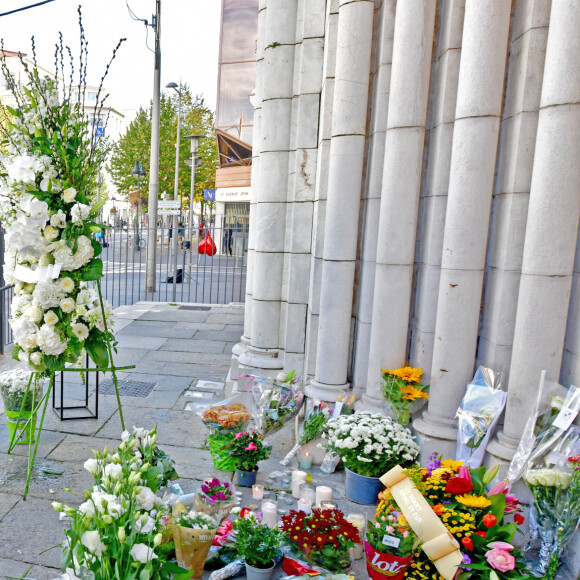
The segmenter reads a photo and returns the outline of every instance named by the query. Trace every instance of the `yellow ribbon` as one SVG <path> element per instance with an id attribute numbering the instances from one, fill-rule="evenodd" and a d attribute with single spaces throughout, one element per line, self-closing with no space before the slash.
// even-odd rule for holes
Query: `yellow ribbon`
<path id="1" fill-rule="evenodd" d="M 403 471 L 402 466 L 396 466 L 380 478 L 382 483 L 390 489 L 392 495 L 411 527 L 422 543 L 423 550 L 436 567 L 440 574 L 447 580 L 453 580 L 463 560 L 459 544 L 446 528 L 424 497 L 417 489 L 412 481 Z"/>

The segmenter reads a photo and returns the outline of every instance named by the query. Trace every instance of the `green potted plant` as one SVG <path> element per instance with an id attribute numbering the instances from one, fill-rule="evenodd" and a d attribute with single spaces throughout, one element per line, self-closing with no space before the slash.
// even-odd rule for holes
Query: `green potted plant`
<path id="1" fill-rule="evenodd" d="M 275 559 L 278 555 L 281 542 L 284 535 L 276 529 L 272 529 L 258 521 L 253 513 L 240 518 L 233 523 L 235 534 L 236 546 L 239 554 L 245 563 L 247 580 L 266 580 L 271 578 L 275 565 Z"/>
<path id="2" fill-rule="evenodd" d="M 255 431 L 246 431 L 236 433 L 234 437 L 226 446 L 229 453 L 235 463 L 238 485 L 246 487 L 251 487 L 255 482 L 258 469 L 258 462 L 262 460 L 267 459 L 270 455 L 272 447 L 264 443 L 262 435 Z"/>

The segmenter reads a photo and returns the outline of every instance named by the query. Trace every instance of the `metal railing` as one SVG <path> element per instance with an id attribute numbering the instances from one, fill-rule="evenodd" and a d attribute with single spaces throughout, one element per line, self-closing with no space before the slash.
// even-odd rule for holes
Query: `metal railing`
<path id="1" fill-rule="evenodd" d="M 14 292 L 14 286 L 12 285 L 0 287 L 0 354 L 4 354 L 6 346 L 10 345 L 13 341 L 12 329 L 9 323 L 10 307 Z"/>
<path id="2" fill-rule="evenodd" d="M 174 250 L 173 229 L 168 218 L 164 218 L 157 228 L 156 285 L 154 292 L 147 292 L 145 275 L 147 262 L 146 253 L 147 227 L 143 222 L 119 223 L 107 229 L 102 242 L 103 277 L 101 285 L 105 298 L 115 307 L 134 304 L 138 301 L 187 302 L 218 304 L 244 301 L 245 294 L 248 229 L 247 217 L 238 219 L 233 216 L 216 216 L 210 226 L 177 227 L 177 255 Z M 198 250 L 199 243 L 209 235 L 215 245 L 215 255 L 201 254 Z"/>

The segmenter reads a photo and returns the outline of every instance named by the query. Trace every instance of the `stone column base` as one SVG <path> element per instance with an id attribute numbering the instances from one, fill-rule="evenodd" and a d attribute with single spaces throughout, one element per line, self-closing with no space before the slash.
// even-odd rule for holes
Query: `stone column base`
<path id="1" fill-rule="evenodd" d="M 355 404 L 355 410 L 360 411 L 366 411 L 384 414 L 385 410 L 385 405 L 386 401 L 383 399 L 377 399 L 371 396 L 364 392 L 362 396 Z"/>
<path id="2" fill-rule="evenodd" d="M 433 415 L 424 410 L 423 414 L 413 421 L 413 429 L 417 437 L 417 442 L 421 448 L 420 459 L 421 464 L 426 464 L 429 456 L 433 453 L 442 454 L 444 458 L 455 458 L 457 442 L 457 420 Z"/>
<path id="3" fill-rule="evenodd" d="M 283 368 L 285 362 L 281 356 L 279 359 L 280 351 L 277 349 L 259 349 L 250 346 L 238 356 L 238 371 L 237 384 L 235 388 L 236 391 L 247 391 L 251 378 L 243 375 L 252 375 L 257 374 L 265 377 L 274 378 L 278 375 Z"/>
<path id="4" fill-rule="evenodd" d="M 332 385 L 321 383 L 312 378 L 310 382 L 307 386 L 305 392 L 308 397 L 322 401 L 331 402 L 336 402 L 340 396 L 346 397 L 346 393 L 351 384 L 347 383 L 340 385 Z"/>

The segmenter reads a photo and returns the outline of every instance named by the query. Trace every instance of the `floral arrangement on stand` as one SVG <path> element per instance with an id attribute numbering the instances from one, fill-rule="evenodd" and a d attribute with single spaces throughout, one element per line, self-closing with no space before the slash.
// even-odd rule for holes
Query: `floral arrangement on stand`
<path id="1" fill-rule="evenodd" d="M 295 551 L 301 552 L 307 562 L 312 566 L 318 566 L 330 572 L 343 572 L 349 569 L 351 565 L 349 549 L 361 541 L 357 528 L 345 519 L 343 512 L 337 509 L 324 509 L 314 508 L 310 514 L 300 511 L 290 511 L 289 515 L 283 516 L 281 528 Z"/>
<path id="2" fill-rule="evenodd" d="M 0 223 L 5 232 L 4 277 L 6 284 L 14 284 L 14 296 L 11 306 L 10 322 L 14 339 L 13 358 L 22 362 L 31 370 L 28 391 L 37 379 L 54 377 L 55 372 L 68 370 L 67 365 L 82 361 L 85 351 L 100 370 L 112 372 L 122 424 L 123 420 L 113 357 L 112 308 L 102 297 L 99 281 L 103 274 L 103 265 L 99 255 L 102 249 L 93 236 L 103 228 L 98 222 L 99 212 L 106 200 L 97 202 L 97 173 L 107 154 L 106 143 L 98 139 L 83 108 L 88 51 L 79 9 L 81 32 L 81 48 L 78 84 L 72 78 L 73 58 L 69 51 L 71 73 L 69 87 L 59 85 L 59 76 L 65 79 L 63 38 L 56 47 L 54 77 L 41 77 L 36 67 L 30 68 L 21 54 L 20 61 L 27 78 L 27 86 L 13 83 L 5 59 L 0 59 L 3 74 L 11 86 L 16 107 L 5 106 L 9 114 L 0 129 L 6 153 L 0 160 Z M 38 408 L 44 406 L 37 433 L 41 432 L 53 380 L 42 398 L 34 403 L 31 416 L 26 421 L 27 426 L 33 423 Z M 39 437 L 31 454 L 24 493 L 26 498 Z M 95 109 L 100 113 L 104 99 L 99 88 Z M 102 78 L 101 85 L 120 45 L 120 40 Z M 72 86 L 78 86 L 79 98 L 73 98 Z M 9 452 L 16 444 L 16 432 L 11 439 Z M 96 283 L 96 290 L 87 288 L 86 283 Z M 36 63 L 36 51 L 33 43 L 33 58 Z M 23 405 L 17 421 L 22 417 Z"/>
<path id="3" fill-rule="evenodd" d="M 96 580 L 134 580 L 138 578 L 151 578 L 184 580 L 191 577 L 191 573 L 162 557 L 159 549 L 166 531 L 165 524 L 169 517 L 156 491 L 167 482 L 162 472 L 163 466 L 155 459 L 156 443 L 156 432 L 137 429 L 119 444 L 118 450 L 94 451 L 94 458 L 88 459 L 83 466 L 94 476 L 95 484 L 91 491 L 85 491 L 86 500 L 77 508 L 65 506 L 57 502 L 53 503 L 54 510 L 66 514 L 70 522 L 62 548 L 61 566 L 66 580 L 74 580 L 80 577 L 92 577 Z"/>
<path id="4" fill-rule="evenodd" d="M 497 474 L 498 467 L 487 470 L 484 466 L 476 469 L 466 467 L 460 462 L 432 455 L 427 468 L 414 467 L 405 471 L 413 481 L 447 529 L 460 544 L 464 559 L 458 580 L 478 579 L 489 580 L 500 580 L 529 578 L 519 553 L 513 546 L 513 537 L 525 518 L 520 513 L 520 504 L 516 497 L 508 493 L 503 483 L 486 492 L 485 487 Z M 403 578 L 421 580 L 442 580 L 435 566 L 418 545 Z M 399 507 L 388 489 L 381 493 L 377 516 L 381 518 L 383 514 L 401 513 Z M 506 521 L 506 515 L 513 515 L 513 522 Z"/>
<path id="5" fill-rule="evenodd" d="M 383 379 L 382 388 L 383 395 L 390 404 L 395 420 L 405 427 L 408 424 L 412 413 L 418 410 L 417 402 L 425 401 L 428 397 L 428 393 L 429 385 L 421 385 L 421 378 L 423 372 L 420 368 L 407 367 L 391 370 L 382 369 L 382 375 Z"/>
<path id="6" fill-rule="evenodd" d="M 270 445 L 265 444 L 263 437 L 259 432 L 253 430 L 236 433 L 234 437 L 226 446 L 227 451 L 234 461 L 238 480 L 238 484 L 246 487 L 254 485 L 259 461 L 264 460 L 269 458 L 272 448 Z"/>

